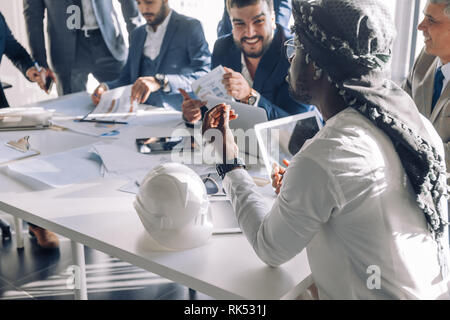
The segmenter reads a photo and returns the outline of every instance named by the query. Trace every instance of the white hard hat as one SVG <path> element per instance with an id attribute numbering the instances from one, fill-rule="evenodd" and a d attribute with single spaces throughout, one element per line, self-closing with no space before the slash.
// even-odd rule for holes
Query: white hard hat
<path id="1" fill-rule="evenodd" d="M 178 250 L 192 248 L 205 244 L 211 235 L 213 227 L 209 217 L 209 203 L 205 186 L 199 176 L 191 169 L 184 165 L 177 163 L 166 163 L 153 168 L 144 179 L 134 202 L 134 206 L 145 228 L 156 242 L 166 248 Z"/>

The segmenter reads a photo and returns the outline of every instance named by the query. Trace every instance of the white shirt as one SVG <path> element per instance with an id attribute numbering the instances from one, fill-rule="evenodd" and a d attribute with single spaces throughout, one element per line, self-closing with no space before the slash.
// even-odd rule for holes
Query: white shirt
<path id="1" fill-rule="evenodd" d="M 248 69 L 245 59 L 244 53 L 241 53 L 241 62 L 242 66 L 241 69 L 241 73 L 244 78 L 247 82 L 252 89 L 253 87 L 254 82 L 253 80 L 249 70 Z M 257 106 L 260 100 L 260 96 L 259 92 L 256 92 L 257 99 L 253 105 L 256 106 Z"/>
<path id="2" fill-rule="evenodd" d="M 152 27 L 148 25 L 146 27 L 147 33 L 147 37 L 145 42 L 143 51 L 144 55 L 148 57 L 152 60 L 155 60 L 158 56 L 160 52 L 161 47 L 167 28 L 172 13 L 171 9 L 169 13 L 163 22 L 158 26 L 155 32 Z"/>
<path id="3" fill-rule="evenodd" d="M 441 93 L 442 95 L 442 93 L 445 89 L 450 79 L 450 63 L 448 63 L 444 65 L 443 66 L 440 58 L 438 61 L 438 69 L 441 65 L 442 66 L 441 70 L 444 76 L 443 83 L 443 85 Z"/>
<path id="4" fill-rule="evenodd" d="M 245 170 L 239 169 L 227 173 L 223 184 L 233 203 L 240 226 L 259 257 L 269 265 L 277 266 L 291 259 L 306 247 L 311 271 L 321 299 L 449 299 L 450 282 L 448 275 L 442 280 L 436 244 L 428 231 L 425 216 L 416 203 L 414 193 L 392 143 L 388 137 L 354 109 L 348 108 L 327 121 L 326 126 L 294 156 L 284 177 L 281 192 L 270 211 L 266 206 L 251 178 Z M 443 154 L 442 142 L 429 121 L 422 118 L 440 153 Z M 373 270 L 380 270 L 380 289 L 369 289 L 368 282 L 375 286 Z M 447 260 L 449 252 L 447 230 L 444 247 Z M 444 208 L 447 213 L 447 202 L 443 201 Z"/>
<path id="5" fill-rule="evenodd" d="M 93 29 L 97 29 L 99 28 L 91 0 L 83 0 L 81 1 L 83 14 L 84 24 L 83 29 L 91 30 Z"/>

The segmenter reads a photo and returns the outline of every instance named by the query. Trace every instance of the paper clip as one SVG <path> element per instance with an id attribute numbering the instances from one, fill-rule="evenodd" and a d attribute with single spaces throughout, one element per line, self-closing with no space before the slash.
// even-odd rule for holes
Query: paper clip
<path id="1" fill-rule="evenodd" d="M 6 143 L 6 147 L 7 146 L 16 150 L 24 153 L 30 150 L 31 147 L 29 141 L 30 136 L 26 136 L 16 141 L 10 141 Z"/>

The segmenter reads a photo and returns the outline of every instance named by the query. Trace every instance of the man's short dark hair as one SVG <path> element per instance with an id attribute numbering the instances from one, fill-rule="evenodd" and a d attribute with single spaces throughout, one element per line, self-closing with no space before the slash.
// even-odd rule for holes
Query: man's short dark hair
<path id="1" fill-rule="evenodd" d="M 269 10 L 273 12 L 274 8 L 273 0 L 226 0 L 226 6 L 229 14 L 231 8 L 234 7 L 240 8 L 252 5 L 254 5 L 263 1 L 267 3 Z"/>

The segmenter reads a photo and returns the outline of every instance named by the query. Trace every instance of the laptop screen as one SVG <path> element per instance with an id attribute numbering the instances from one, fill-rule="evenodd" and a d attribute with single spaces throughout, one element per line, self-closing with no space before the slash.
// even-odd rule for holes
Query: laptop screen
<path id="1" fill-rule="evenodd" d="M 306 141 L 314 137 L 317 132 L 323 127 L 320 115 L 316 110 L 309 112 L 272 121 L 255 125 L 255 130 L 261 152 L 267 172 L 270 178 L 273 163 L 282 164 L 283 159 L 289 160 L 300 151 Z"/>

